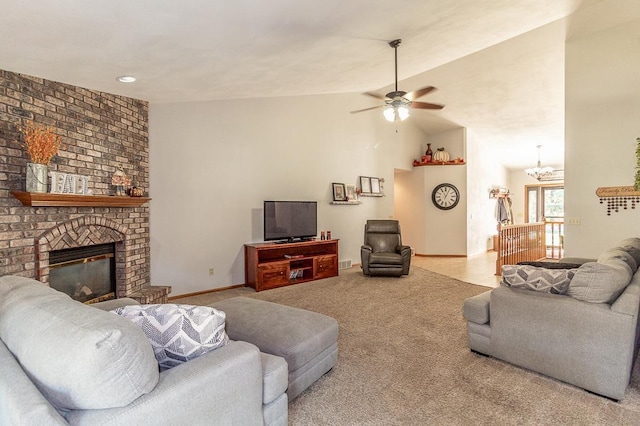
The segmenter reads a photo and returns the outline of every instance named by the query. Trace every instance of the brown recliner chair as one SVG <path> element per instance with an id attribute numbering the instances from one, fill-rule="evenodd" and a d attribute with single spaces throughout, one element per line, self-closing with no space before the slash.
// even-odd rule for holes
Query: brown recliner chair
<path id="1" fill-rule="evenodd" d="M 404 275 L 408 275 L 410 266 L 411 256 L 411 248 L 402 244 L 400 226 L 398 220 L 368 220 L 365 225 L 364 236 L 364 243 L 361 248 L 361 266 L 365 275 L 399 276 Z"/>

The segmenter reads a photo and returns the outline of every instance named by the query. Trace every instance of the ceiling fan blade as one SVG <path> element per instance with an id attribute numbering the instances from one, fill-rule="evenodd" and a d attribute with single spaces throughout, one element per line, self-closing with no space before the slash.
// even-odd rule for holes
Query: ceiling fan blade
<path id="1" fill-rule="evenodd" d="M 412 100 L 416 99 L 427 94 L 436 89 L 436 88 L 432 86 L 428 86 L 411 92 L 408 92 L 405 96 L 407 99 Z"/>
<path id="2" fill-rule="evenodd" d="M 384 107 L 386 105 L 380 105 L 376 106 L 359 110 L 349 112 L 352 113 L 352 114 L 366 111 L 375 109 Z"/>
<path id="3" fill-rule="evenodd" d="M 422 109 L 440 109 L 444 108 L 444 105 L 429 103 L 421 102 L 417 102 L 413 101 L 415 102 L 411 102 L 411 108 Z"/>
<path id="4" fill-rule="evenodd" d="M 370 96 L 380 100 L 385 100 L 386 98 L 385 96 L 377 93 L 371 92 L 365 92 L 364 95 Z"/>

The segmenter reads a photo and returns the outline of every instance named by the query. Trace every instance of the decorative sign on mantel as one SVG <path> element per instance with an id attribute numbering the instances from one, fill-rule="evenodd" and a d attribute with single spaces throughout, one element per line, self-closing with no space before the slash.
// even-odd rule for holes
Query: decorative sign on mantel
<path id="1" fill-rule="evenodd" d="M 620 209 L 627 210 L 636 208 L 636 204 L 640 204 L 640 191 L 638 191 L 632 186 L 620 186 L 616 187 L 598 187 L 595 194 L 600 198 L 600 204 L 604 204 L 605 199 L 607 203 L 607 215 L 610 216 L 612 211 L 617 213 Z"/>

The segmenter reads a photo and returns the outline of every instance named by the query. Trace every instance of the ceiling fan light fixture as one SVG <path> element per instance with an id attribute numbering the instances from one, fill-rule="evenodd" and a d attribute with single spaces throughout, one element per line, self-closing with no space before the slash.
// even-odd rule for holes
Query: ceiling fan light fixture
<path id="1" fill-rule="evenodd" d="M 390 122 L 396 122 L 403 121 L 409 117 L 409 110 L 406 106 L 402 105 L 397 106 L 395 105 L 389 105 L 383 109 L 383 114 L 386 120 Z"/>
<path id="2" fill-rule="evenodd" d="M 407 92 L 398 90 L 398 71 L 397 48 L 401 42 L 401 38 L 388 43 L 394 49 L 395 81 L 394 90 L 383 96 L 373 92 L 365 92 L 364 94 L 384 101 L 385 104 L 353 111 L 351 111 L 352 114 L 371 110 L 381 108 L 385 119 L 391 122 L 403 121 L 409 117 L 410 113 L 410 108 L 418 109 L 441 110 L 444 105 L 415 101 L 416 99 L 433 91 L 436 88 L 432 86 L 427 86 L 411 92 Z"/>

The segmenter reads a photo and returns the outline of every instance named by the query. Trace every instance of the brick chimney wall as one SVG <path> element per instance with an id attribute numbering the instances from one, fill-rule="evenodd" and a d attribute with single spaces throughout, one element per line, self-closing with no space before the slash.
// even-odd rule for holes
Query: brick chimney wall
<path id="1" fill-rule="evenodd" d="M 130 249 L 125 267 L 131 288 L 139 289 L 150 286 L 149 204 L 134 208 L 114 207 L 24 207 L 9 191 L 25 191 L 26 164 L 30 161 L 24 147 L 20 129 L 29 119 L 40 125 L 53 127 L 62 138 L 62 147 L 49 166 L 50 170 L 90 176 L 89 187 L 95 195 L 111 195 L 115 192 L 110 180 L 113 174 L 120 166 L 134 184 L 148 192 L 149 181 L 148 102 L 6 71 L 0 70 L 0 275 L 11 274 L 37 278 L 35 250 L 35 241 L 49 230 L 64 222 L 85 216 L 103 217 L 126 228 L 127 245 Z"/>

